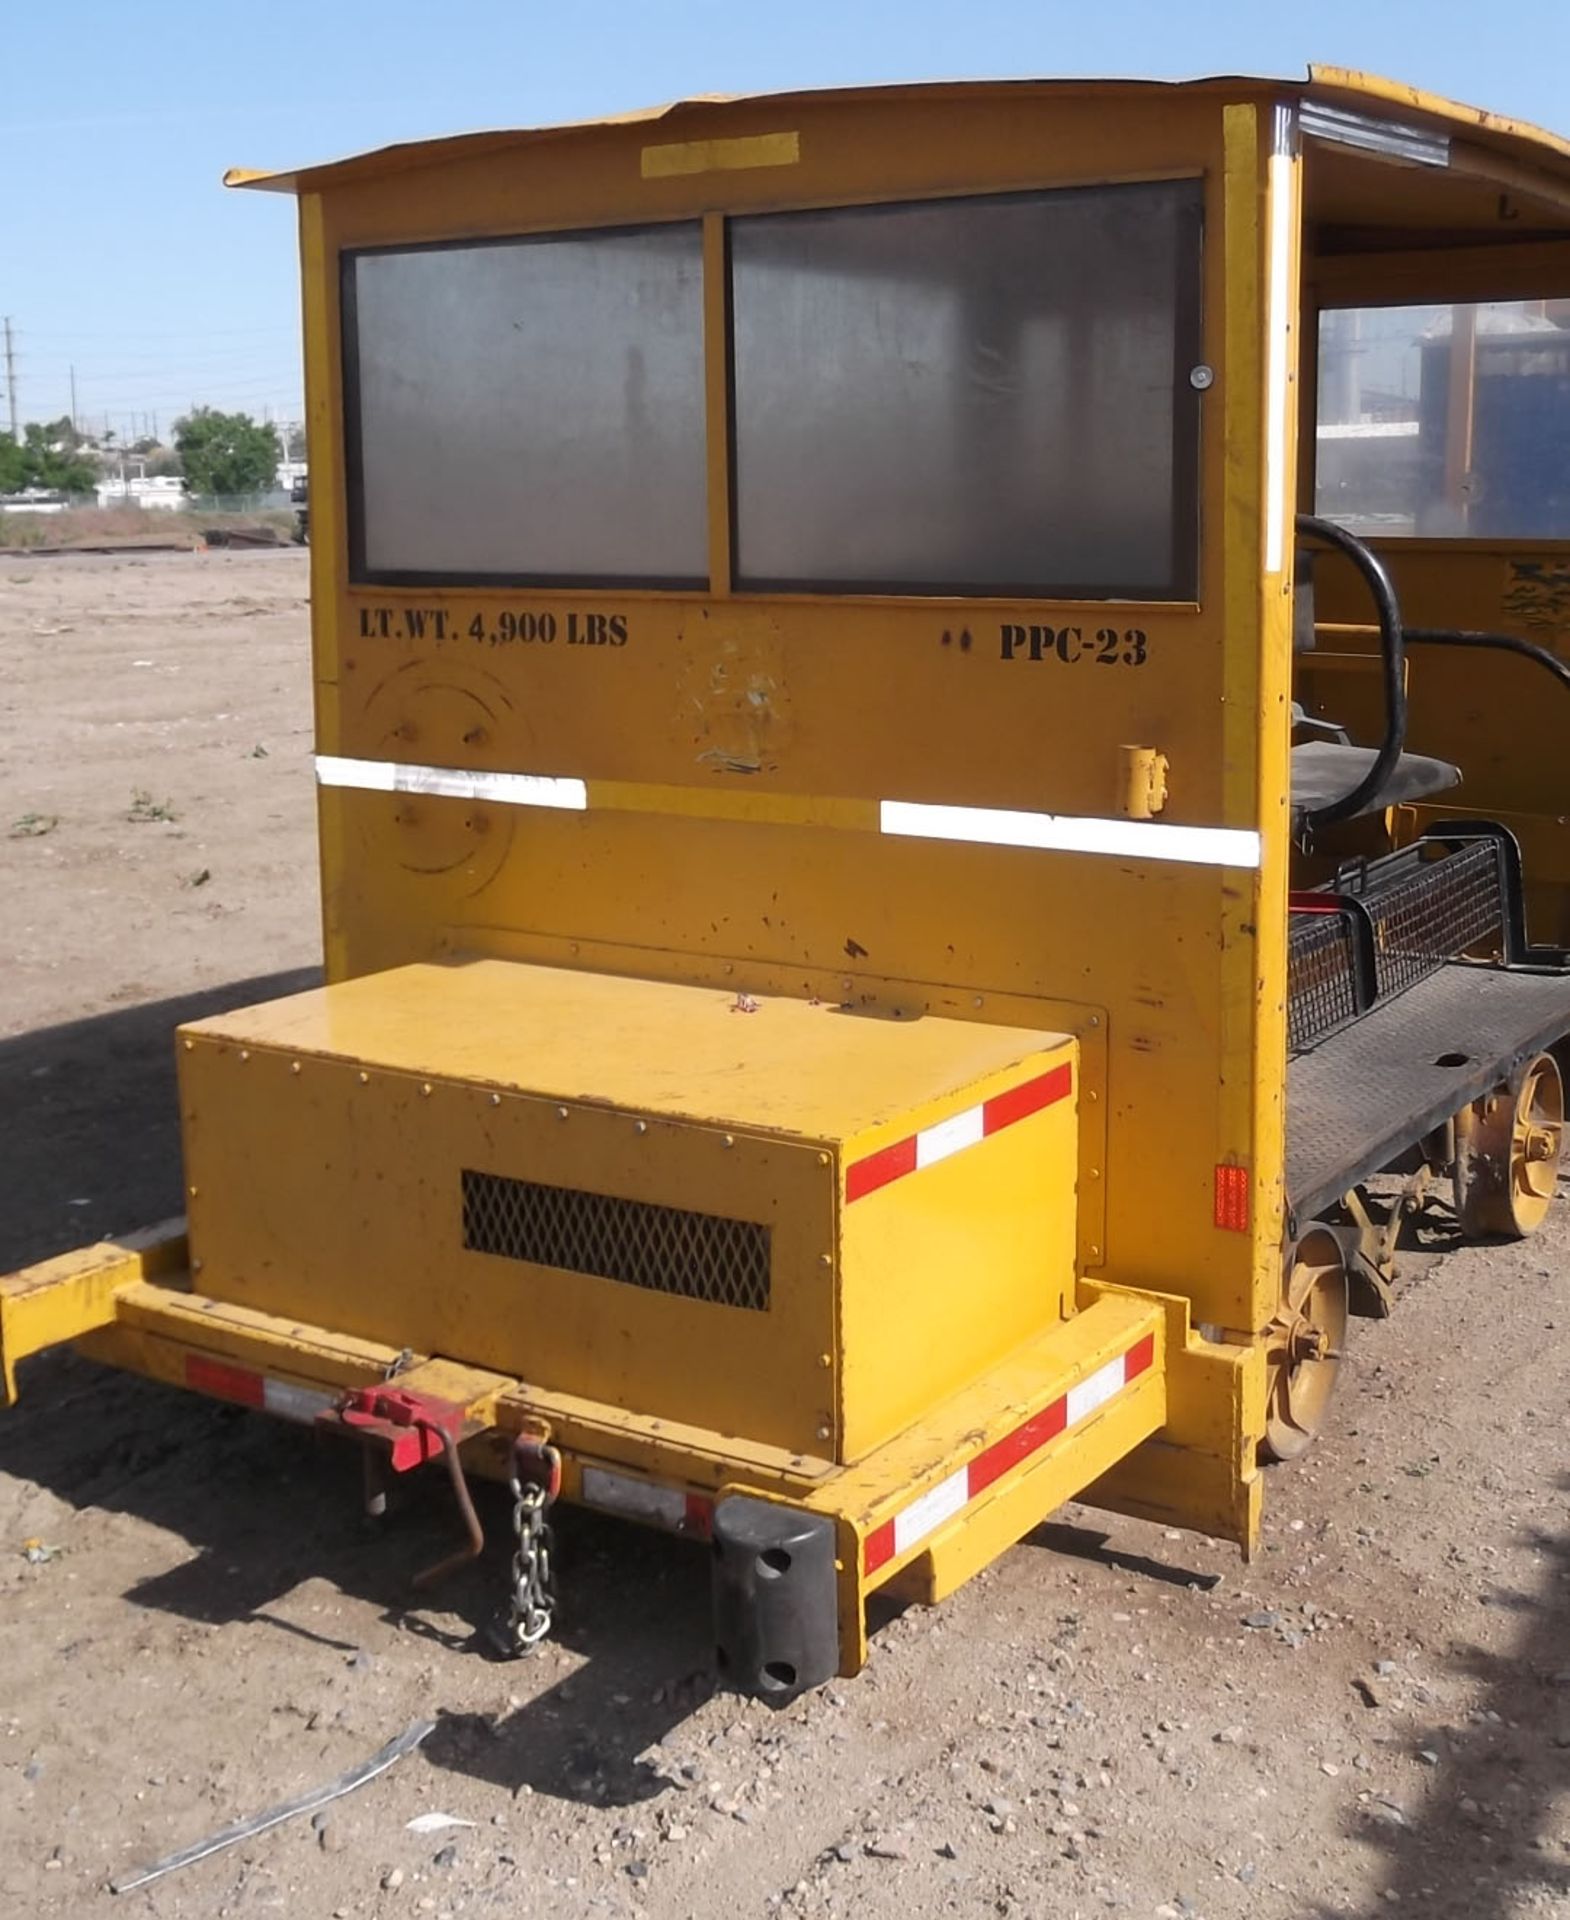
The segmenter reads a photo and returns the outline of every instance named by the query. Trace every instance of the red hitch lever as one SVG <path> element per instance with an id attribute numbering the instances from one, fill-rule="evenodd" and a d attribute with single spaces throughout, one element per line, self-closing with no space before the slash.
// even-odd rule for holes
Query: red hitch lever
<path id="1" fill-rule="evenodd" d="M 455 1445 L 461 1438 L 466 1415 L 461 1405 L 383 1385 L 352 1389 L 324 1420 L 351 1429 L 366 1439 L 380 1441 L 387 1449 L 389 1466 L 398 1473 L 409 1471 L 441 1456 L 447 1450 L 442 1436 Z"/>

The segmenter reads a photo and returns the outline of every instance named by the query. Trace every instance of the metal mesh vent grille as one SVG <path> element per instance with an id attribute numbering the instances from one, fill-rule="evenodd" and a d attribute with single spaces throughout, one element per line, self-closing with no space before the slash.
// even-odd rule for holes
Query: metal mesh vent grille
<path id="1" fill-rule="evenodd" d="M 462 1173 L 463 1239 L 467 1249 L 722 1305 L 763 1311 L 770 1301 L 770 1228 L 759 1224 L 465 1169 Z"/>
<path id="2" fill-rule="evenodd" d="M 1289 1050 L 1302 1051 L 1355 1017 L 1359 1010 L 1356 983 L 1356 958 L 1353 930 L 1345 914 L 1295 913 L 1290 918 L 1289 959 Z"/>

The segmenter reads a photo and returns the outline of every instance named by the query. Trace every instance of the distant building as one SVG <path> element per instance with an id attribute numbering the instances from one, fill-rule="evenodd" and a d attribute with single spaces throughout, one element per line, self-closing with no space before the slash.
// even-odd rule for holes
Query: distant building
<path id="1" fill-rule="evenodd" d="M 101 482 L 96 490 L 98 505 L 103 508 L 132 505 L 153 509 L 180 510 L 186 503 L 183 482 L 177 475 L 151 476 L 140 474 L 128 477 L 123 472 Z"/>

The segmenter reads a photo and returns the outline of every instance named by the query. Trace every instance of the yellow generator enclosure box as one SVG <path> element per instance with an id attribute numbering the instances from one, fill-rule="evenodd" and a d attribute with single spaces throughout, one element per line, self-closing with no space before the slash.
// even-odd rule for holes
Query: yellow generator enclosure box
<path id="1" fill-rule="evenodd" d="M 1077 1045 L 1072 1036 L 928 1016 L 902 1018 L 819 1004 L 485 959 L 398 967 L 183 1028 L 179 1056 L 193 1267 L 204 1291 L 236 1305 L 494 1369 L 535 1388 L 653 1419 L 817 1460 L 856 1461 L 1074 1309 Z"/>

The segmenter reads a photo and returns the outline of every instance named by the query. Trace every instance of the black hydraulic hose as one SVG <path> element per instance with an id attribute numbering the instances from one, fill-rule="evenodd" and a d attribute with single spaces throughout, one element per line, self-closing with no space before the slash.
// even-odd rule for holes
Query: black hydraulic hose
<path id="1" fill-rule="evenodd" d="M 1298 534 L 1324 542 L 1344 554 L 1363 577 L 1375 602 L 1381 639 L 1386 719 L 1385 737 L 1364 777 L 1346 794 L 1307 814 L 1305 824 L 1310 831 L 1370 811 L 1398 764 L 1405 745 L 1407 714 L 1403 625 L 1394 586 L 1382 561 L 1362 542 L 1335 523 L 1314 515 L 1298 514 L 1295 523 Z"/>
<path id="2" fill-rule="evenodd" d="M 1403 637 L 1408 645 L 1426 645 L 1490 649 L 1513 653 L 1539 665 L 1570 687 L 1570 667 L 1545 648 L 1516 636 L 1483 630 L 1406 627 Z"/>

